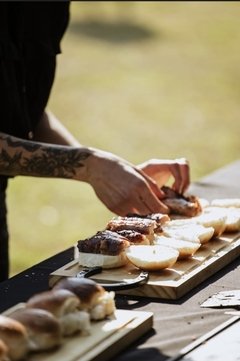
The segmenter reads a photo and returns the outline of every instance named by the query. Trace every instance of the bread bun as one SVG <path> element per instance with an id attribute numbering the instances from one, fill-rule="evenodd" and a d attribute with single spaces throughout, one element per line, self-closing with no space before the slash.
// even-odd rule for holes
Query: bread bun
<path id="1" fill-rule="evenodd" d="M 127 249 L 126 253 L 129 261 L 137 267 L 143 270 L 150 271 L 156 271 L 161 270 L 165 268 L 171 267 L 177 260 L 179 253 L 176 249 L 161 246 L 157 245 L 132 245 Z"/>
<path id="2" fill-rule="evenodd" d="M 88 313 L 78 310 L 80 304 L 80 300 L 75 294 L 68 290 L 64 289 L 58 289 L 44 292 L 35 295 L 29 299 L 26 303 L 26 308 L 37 308 L 46 310 L 50 312 L 59 320 L 61 327 L 61 332 L 63 336 L 68 336 L 80 331 L 85 334 L 89 334 L 90 330 L 90 318 Z"/>
<path id="3" fill-rule="evenodd" d="M 100 296 L 104 294 L 105 292 L 104 288 L 91 279 L 87 278 L 86 278 L 67 277 L 62 279 L 54 286 L 53 290 L 58 289 L 66 289 L 74 293 L 80 300 L 80 309 L 84 309 L 88 310 L 92 308 L 97 302 L 97 300 Z"/>
<path id="4" fill-rule="evenodd" d="M 205 209 L 203 208 L 210 206 L 210 201 L 204 198 L 198 198 L 199 204 L 200 202 L 201 209 Z"/>
<path id="5" fill-rule="evenodd" d="M 113 313 L 115 310 L 114 292 L 108 292 L 100 285 L 91 279 L 83 278 L 68 277 L 61 280 L 55 285 L 53 289 L 67 289 L 69 290 L 79 297 L 80 301 L 79 309 L 88 311 L 91 319 L 100 320 L 98 319 L 103 319 L 107 316 Z"/>
<path id="6" fill-rule="evenodd" d="M 226 223 L 225 232 L 236 232 L 240 231 L 240 208 L 228 208 L 227 211 L 227 218 Z"/>
<path id="7" fill-rule="evenodd" d="M 58 318 L 59 318 L 68 313 L 73 312 L 77 309 L 80 303 L 79 298 L 75 294 L 68 290 L 64 289 L 55 290 L 47 291 L 36 294 L 29 299 L 26 303 L 26 308 L 37 308 L 42 309 L 48 311 Z"/>
<path id="8" fill-rule="evenodd" d="M 214 228 L 214 232 L 213 236 L 215 237 L 219 237 L 225 231 L 226 225 L 227 216 L 226 213 L 222 212 L 221 209 L 214 209 L 211 207 L 205 207 L 203 213 L 197 217 L 196 218 L 196 222 L 201 225 L 205 227 L 212 227 Z"/>
<path id="9" fill-rule="evenodd" d="M 214 228 L 212 227 L 206 227 L 200 224 L 198 224 L 194 222 L 186 223 L 181 225 L 181 224 L 174 221 L 169 221 L 163 228 L 163 235 L 167 236 L 168 237 L 176 238 L 187 241 L 192 242 L 199 242 L 202 244 L 207 242 L 213 237 L 214 233 Z"/>
<path id="10" fill-rule="evenodd" d="M 128 260 L 124 251 L 117 255 L 106 255 L 100 254 L 90 253 L 80 252 L 79 250 L 78 255 L 78 264 L 84 267 L 92 267 L 99 266 L 105 269 L 118 268 L 123 266 L 127 264 Z"/>
<path id="11" fill-rule="evenodd" d="M 10 315 L 11 318 L 21 323 L 26 329 L 29 340 L 29 344 L 30 350 L 35 351 L 39 351 L 48 350 L 56 347 L 61 344 L 61 331 L 60 324 L 56 318 L 49 312 L 41 309 L 32 309 L 21 309 L 14 312 Z"/>
<path id="12" fill-rule="evenodd" d="M 231 207 L 240 208 L 240 198 L 225 198 L 221 199 L 215 199 L 211 201 L 211 206 L 218 207 Z"/>
<path id="13" fill-rule="evenodd" d="M 206 214 L 220 214 L 225 220 L 225 225 L 224 232 L 236 232 L 240 231 L 240 208 L 228 207 L 214 207 L 213 206 L 206 208 L 205 213 Z"/>
<path id="14" fill-rule="evenodd" d="M 29 350 L 29 344 L 27 334 L 27 330 L 21 323 L 6 316 L 0 315 L 0 339 L 7 345 L 9 358 L 13 361 L 23 360 L 27 354 Z"/>
<path id="15" fill-rule="evenodd" d="M 201 244 L 197 242 L 191 242 L 175 238 L 168 237 L 162 236 L 157 236 L 154 241 L 154 244 L 157 245 L 168 247 L 176 249 L 179 253 L 179 259 L 186 258 L 191 256 L 200 248 Z"/>
<path id="16" fill-rule="evenodd" d="M 10 359 L 8 357 L 8 348 L 6 344 L 0 339 L 0 361 L 10 361 Z"/>

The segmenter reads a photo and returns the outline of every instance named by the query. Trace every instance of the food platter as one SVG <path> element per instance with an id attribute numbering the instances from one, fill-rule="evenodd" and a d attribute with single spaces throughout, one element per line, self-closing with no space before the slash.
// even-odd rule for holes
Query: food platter
<path id="1" fill-rule="evenodd" d="M 156 272 L 151 272 L 147 283 L 136 288 L 118 291 L 122 294 L 147 297 L 162 299 L 178 299 L 215 273 L 234 260 L 240 255 L 240 232 L 234 233 L 223 233 L 220 237 L 212 239 L 211 241 L 201 246 L 197 252 L 190 258 L 184 260 L 180 260 L 175 263 L 172 268 L 167 269 Z M 101 273 L 91 278 L 98 282 L 119 282 L 125 279 L 127 280 L 135 278 L 139 275 L 139 269 L 130 265 L 110 270 L 105 270 Z M 78 272 L 83 269 L 78 263 L 76 259 L 50 274 L 49 279 L 50 288 L 59 280 L 64 277 L 76 276 Z"/>
<path id="2" fill-rule="evenodd" d="M 92 323 L 90 335 L 82 336 L 80 333 L 70 337 L 65 337 L 60 347 L 55 350 L 29 354 L 26 361 L 75 361 L 79 360 L 84 361 L 92 361 L 96 360 L 101 361 L 106 361 L 110 359 L 152 328 L 153 324 L 153 315 L 151 312 L 131 311 L 117 309 L 113 315 L 102 321 L 96 321 Z M 24 304 L 19 304 L 2 313 L 6 316 L 9 316 L 15 310 L 24 306 Z"/>

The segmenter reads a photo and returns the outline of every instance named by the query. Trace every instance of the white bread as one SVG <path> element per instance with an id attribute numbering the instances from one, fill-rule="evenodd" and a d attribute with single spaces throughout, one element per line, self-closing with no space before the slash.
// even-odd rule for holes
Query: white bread
<path id="1" fill-rule="evenodd" d="M 210 205 L 210 201 L 204 198 L 198 198 L 198 200 L 202 209 L 204 209 L 204 208 L 209 206 Z"/>
<path id="2" fill-rule="evenodd" d="M 11 318 L 23 324 L 27 331 L 29 342 L 29 347 L 31 351 L 40 351 L 52 349 L 60 345 L 62 340 L 61 335 L 61 329 L 60 324 L 56 318 L 49 312 L 41 309 L 30 309 L 21 309 L 14 312 L 10 315 Z"/>
<path id="3" fill-rule="evenodd" d="M 29 349 L 29 343 L 26 329 L 21 323 L 6 316 L 0 315 L 0 339 L 7 345 L 9 358 L 13 361 L 23 360 L 28 353 Z"/>
<path id="4" fill-rule="evenodd" d="M 154 241 L 154 244 L 157 245 L 168 247 L 176 249 L 179 253 L 179 257 L 178 258 L 180 259 L 192 256 L 196 251 L 200 248 L 201 244 L 197 242 L 191 242 L 175 238 L 168 237 L 162 236 L 157 236 Z"/>
<path id="5" fill-rule="evenodd" d="M 90 330 L 90 317 L 88 313 L 83 311 L 78 310 L 80 303 L 79 298 L 72 292 L 68 290 L 64 289 L 55 289 L 57 290 L 46 291 L 35 295 L 29 299 L 26 303 L 26 308 L 37 308 L 46 310 L 50 312 L 59 320 L 61 327 L 61 332 L 63 336 L 68 336 L 80 331 L 85 334 L 89 334 Z"/>
<path id="6" fill-rule="evenodd" d="M 206 214 L 221 214 L 225 219 L 225 225 L 224 232 L 236 232 L 240 231 L 240 208 L 228 207 L 216 207 L 210 206 L 212 207 L 207 207 L 205 211 Z"/>
<path id="7" fill-rule="evenodd" d="M 6 344 L 0 339 L 0 361 L 10 361 L 10 360 L 8 356 L 8 350 L 9 350 Z"/>
<path id="8" fill-rule="evenodd" d="M 61 280 L 55 285 L 53 289 L 67 289 L 74 293 L 80 300 L 80 304 L 79 306 L 80 310 L 85 310 L 89 312 L 91 319 L 98 320 L 103 319 L 107 316 L 113 313 L 115 310 L 114 292 L 107 292 L 101 285 L 96 283 L 94 280 L 87 278 L 82 278 L 68 277 Z"/>
<path id="9" fill-rule="evenodd" d="M 96 305 L 90 310 L 90 318 L 93 320 L 101 320 L 114 313 L 115 309 L 116 311 L 114 296 L 115 298 L 115 293 L 111 291 L 112 292 L 106 292 L 98 298 Z"/>
<path id="10" fill-rule="evenodd" d="M 116 268 L 121 267 L 127 264 L 128 260 L 126 256 L 125 251 L 120 252 L 120 254 L 116 255 L 107 255 L 92 253 L 88 253 L 78 251 L 78 261 L 79 265 L 86 267 L 92 267 L 99 266 L 105 269 Z"/>
<path id="11" fill-rule="evenodd" d="M 211 201 L 210 205 L 216 207 L 231 207 L 240 208 L 240 198 L 225 198 L 221 199 L 215 199 Z"/>
<path id="12" fill-rule="evenodd" d="M 219 237 L 223 233 L 224 233 L 226 226 L 227 215 L 220 209 L 210 207 L 206 207 L 202 213 L 202 214 L 195 218 L 195 219 L 197 223 L 202 225 L 205 227 L 212 227 L 214 228 L 214 232 L 213 236 L 215 237 Z"/>
<path id="13" fill-rule="evenodd" d="M 199 242 L 202 244 L 207 242 L 213 237 L 214 233 L 214 228 L 212 227 L 203 226 L 203 225 L 195 223 L 195 221 L 183 223 L 179 222 L 180 220 L 176 221 L 173 221 L 167 222 L 167 224 L 163 226 L 163 235 L 170 237 L 176 238 L 187 241 L 192 242 Z"/>
<path id="14" fill-rule="evenodd" d="M 127 256 L 130 262 L 140 269 L 148 271 L 156 271 L 173 266 L 173 265 L 177 260 L 179 253 L 176 249 L 161 246 L 157 245 L 131 245 L 126 251 Z"/>
<path id="15" fill-rule="evenodd" d="M 240 231 L 240 208 L 228 208 L 227 211 L 227 218 L 226 223 L 225 232 L 236 232 Z"/>

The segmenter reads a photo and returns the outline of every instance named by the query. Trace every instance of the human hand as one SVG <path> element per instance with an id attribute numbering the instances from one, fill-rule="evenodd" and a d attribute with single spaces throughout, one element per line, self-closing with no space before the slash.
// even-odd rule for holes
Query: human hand
<path id="1" fill-rule="evenodd" d="M 188 161 L 184 158 L 178 158 L 180 159 L 170 160 L 152 159 L 145 162 L 139 165 L 138 164 L 138 169 L 142 170 L 145 174 L 152 178 L 157 184 L 160 189 L 167 182 L 172 176 L 174 180 L 172 187 L 177 193 L 183 194 L 187 189 L 190 183 L 190 171 Z"/>
<path id="2" fill-rule="evenodd" d="M 163 192 L 159 188 L 154 179 L 150 178 L 147 173 L 144 173 L 141 169 L 136 167 L 130 163 L 110 153 L 97 150 L 94 150 L 92 156 L 88 158 L 88 171 L 87 182 L 92 185 L 98 198 L 106 205 L 108 209 L 117 214 L 123 216 L 129 213 L 147 214 L 152 213 L 168 213 L 169 209 L 159 200 L 163 197 Z"/>

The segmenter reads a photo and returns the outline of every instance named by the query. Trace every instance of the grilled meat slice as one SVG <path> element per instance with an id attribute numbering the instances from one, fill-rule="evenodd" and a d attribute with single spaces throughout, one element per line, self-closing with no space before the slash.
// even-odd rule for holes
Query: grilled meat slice
<path id="1" fill-rule="evenodd" d="M 201 213 L 202 209 L 202 208 L 199 201 L 197 197 L 193 195 L 185 196 L 178 193 L 169 187 L 165 186 L 164 185 L 161 189 L 165 194 L 165 198 L 161 199 L 161 200 L 165 205 L 169 207 L 170 211 L 170 214 L 176 214 L 188 217 L 192 217 L 197 215 Z"/>
<path id="2" fill-rule="evenodd" d="M 79 252 L 99 254 L 108 255 L 119 255 L 124 249 L 130 245 L 128 239 L 118 233 L 107 230 L 97 232 L 94 236 L 93 236 L 84 240 L 79 240 L 77 245 Z"/>

